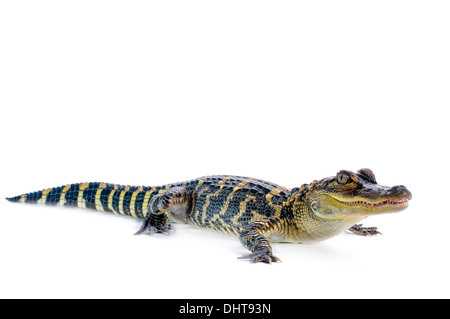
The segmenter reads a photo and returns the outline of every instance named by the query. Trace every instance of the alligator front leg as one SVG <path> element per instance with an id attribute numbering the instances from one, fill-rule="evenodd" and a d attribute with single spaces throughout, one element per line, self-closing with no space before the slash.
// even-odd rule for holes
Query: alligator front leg
<path id="1" fill-rule="evenodd" d="M 264 235 L 268 235 L 279 229 L 278 227 L 280 222 L 278 217 L 274 217 L 256 221 L 244 227 L 240 234 L 240 240 L 243 245 L 249 249 L 252 253 L 245 256 L 238 257 L 238 259 L 250 259 L 252 263 L 261 262 L 267 263 L 276 262 L 281 262 L 280 259 L 272 254 L 272 249 L 268 239 Z"/>

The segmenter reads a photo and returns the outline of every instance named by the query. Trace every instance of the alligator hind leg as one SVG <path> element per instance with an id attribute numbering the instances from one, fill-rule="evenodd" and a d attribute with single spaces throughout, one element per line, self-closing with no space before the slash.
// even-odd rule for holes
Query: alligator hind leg
<path id="1" fill-rule="evenodd" d="M 185 189 L 181 187 L 174 187 L 161 194 L 155 196 L 149 204 L 149 210 L 146 218 L 139 230 L 134 234 L 137 235 L 147 231 L 151 234 L 156 233 L 165 233 L 170 234 L 170 231 L 175 229 L 169 224 L 167 224 L 167 212 L 172 212 L 182 218 L 186 212 L 187 206 L 187 201 L 188 197 Z"/>
<path id="2" fill-rule="evenodd" d="M 382 233 L 378 231 L 377 227 L 362 227 L 362 224 L 356 224 L 347 230 L 358 235 L 365 236 L 371 236 L 379 234 L 382 235 Z"/>

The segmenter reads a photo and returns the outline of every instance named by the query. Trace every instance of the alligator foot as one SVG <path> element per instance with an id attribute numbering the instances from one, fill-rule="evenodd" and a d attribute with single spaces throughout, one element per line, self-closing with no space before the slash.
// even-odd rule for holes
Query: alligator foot
<path id="1" fill-rule="evenodd" d="M 143 223 L 139 230 L 133 235 L 137 235 L 146 232 L 144 231 L 148 231 L 149 235 L 153 235 L 155 233 L 165 233 L 170 236 L 170 231 L 174 231 L 175 230 L 173 226 L 169 224 L 166 224 L 166 219 L 164 215 L 150 215 Z"/>
<path id="2" fill-rule="evenodd" d="M 356 224 L 347 230 L 358 235 L 365 236 L 371 236 L 379 234 L 382 235 L 382 233 L 378 231 L 377 227 L 362 227 L 362 224 Z"/>
<path id="3" fill-rule="evenodd" d="M 251 254 L 239 257 L 237 258 L 240 259 L 250 259 L 251 263 L 261 262 L 271 264 L 271 262 L 281 262 L 281 261 L 278 257 L 274 256 L 271 252 L 259 253 L 256 252 Z"/>
<path id="4" fill-rule="evenodd" d="M 153 226 L 149 226 L 143 229 L 142 230 L 142 226 L 134 235 L 138 235 L 147 231 L 149 235 L 152 235 L 156 233 L 160 233 L 170 235 L 170 231 L 174 231 L 176 229 L 171 225 L 167 225 L 160 228 L 155 227 Z"/>

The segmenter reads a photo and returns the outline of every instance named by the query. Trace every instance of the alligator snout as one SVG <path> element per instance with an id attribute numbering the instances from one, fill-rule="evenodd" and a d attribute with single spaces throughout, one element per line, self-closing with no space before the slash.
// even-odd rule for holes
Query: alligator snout
<path id="1" fill-rule="evenodd" d="M 398 186 L 393 186 L 390 190 L 391 195 L 401 197 L 406 199 L 409 200 L 412 198 L 412 195 L 410 191 L 403 185 L 396 185 Z"/>

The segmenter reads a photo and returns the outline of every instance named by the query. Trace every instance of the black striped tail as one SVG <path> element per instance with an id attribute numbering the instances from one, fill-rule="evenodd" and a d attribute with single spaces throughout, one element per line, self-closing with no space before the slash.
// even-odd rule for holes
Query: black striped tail
<path id="1" fill-rule="evenodd" d="M 112 212 L 118 214 L 129 215 L 138 218 L 143 218 L 147 215 L 149 200 L 160 191 L 163 187 L 145 187 L 127 186 L 103 183 L 95 182 L 87 183 L 70 184 L 21 195 L 9 198 L 5 198 L 9 201 L 14 202 L 35 203 L 48 205 L 71 206 L 95 209 L 99 211 L 103 211 Z"/>

